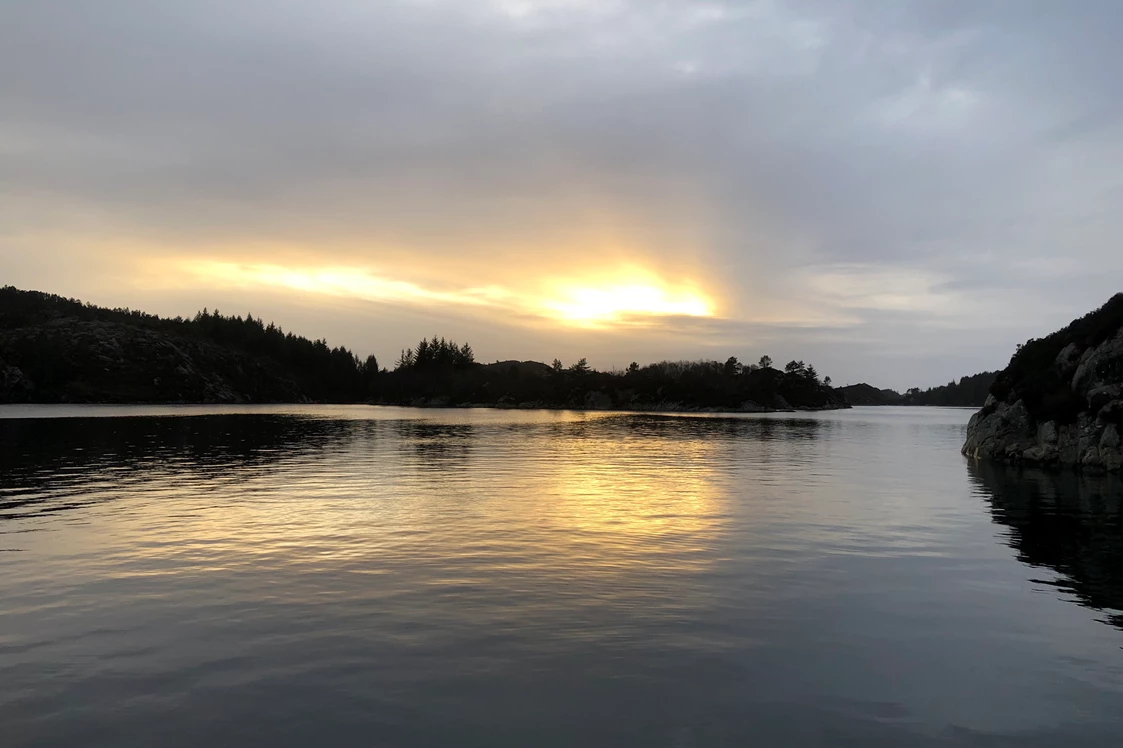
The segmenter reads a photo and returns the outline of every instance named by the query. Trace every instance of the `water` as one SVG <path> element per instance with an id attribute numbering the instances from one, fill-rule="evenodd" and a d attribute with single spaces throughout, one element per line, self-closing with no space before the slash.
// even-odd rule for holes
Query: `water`
<path id="1" fill-rule="evenodd" d="M 1110 746 L 1123 744 L 1123 493 L 1117 480 L 1058 477 L 971 464 L 958 454 L 968 410 L 880 408 L 793 416 L 703 417 L 571 412 L 395 409 L 362 407 L 153 408 L 0 407 L 0 744 L 6 746 L 362 745 L 367 746 Z"/>

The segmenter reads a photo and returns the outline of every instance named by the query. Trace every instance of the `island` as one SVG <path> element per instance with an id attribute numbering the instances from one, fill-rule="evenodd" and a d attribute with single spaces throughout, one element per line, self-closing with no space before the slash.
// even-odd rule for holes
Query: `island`
<path id="1" fill-rule="evenodd" d="M 1092 471 L 1120 471 L 1123 467 L 1121 436 L 1123 429 L 1123 293 L 1118 293 L 1100 308 L 1045 337 L 1021 344 L 1004 370 L 998 375 L 982 408 L 969 421 L 963 454 L 976 458 L 1044 466 L 1060 466 Z"/>

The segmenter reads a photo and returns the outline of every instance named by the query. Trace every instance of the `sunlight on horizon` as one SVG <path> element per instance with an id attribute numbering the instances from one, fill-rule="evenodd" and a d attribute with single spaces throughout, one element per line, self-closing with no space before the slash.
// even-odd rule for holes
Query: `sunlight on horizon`
<path id="1" fill-rule="evenodd" d="M 715 300 L 692 285 L 671 285 L 656 274 L 643 268 L 628 266 L 603 273 L 602 278 L 569 280 L 544 284 L 538 279 L 528 279 L 527 284 L 548 290 L 515 290 L 494 284 L 463 288 L 434 289 L 412 282 L 381 277 L 364 268 L 352 267 L 293 267 L 264 263 L 244 263 L 201 260 L 187 260 L 179 263 L 178 279 L 192 278 L 211 284 L 293 290 L 304 293 L 386 302 L 456 306 L 516 313 L 573 327 L 600 328 L 616 325 L 634 325 L 669 317 L 715 317 Z"/>
<path id="2" fill-rule="evenodd" d="M 648 283 L 639 284 L 625 283 L 621 284 L 609 284 L 599 287 L 572 287 L 563 292 L 561 299 L 549 299 L 542 305 L 547 315 L 561 322 L 588 327 L 625 322 L 637 317 L 670 317 L 674 316 L 709 317 L 714 315 L 712 302 L 696 291 L 669 289 Z"/>

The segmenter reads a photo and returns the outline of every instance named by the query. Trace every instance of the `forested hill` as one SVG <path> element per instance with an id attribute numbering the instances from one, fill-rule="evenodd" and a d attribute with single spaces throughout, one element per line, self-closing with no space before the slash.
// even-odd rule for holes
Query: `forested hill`
<path id="1" fill-rule="evenodd" d="M 879 389 L 867 383 L 860 383 L 853 385 L 848 385 L 838 388 L 845 398 L 853 405 L 865 406 L 898 405 L 903 404 L 903 395 L 891 389 Z"/>
<path id="2" fill-rule="evenodd" d="M 938 406 L 980 407 L 984 402 L 999 372 L 983 372 L 975 375 L 962 377 L 958 382 L 953 381 L 948 384 L 923 390 L 916 388 L 910 389 L 903 394 L 891 389 L 879 389 L 864 383 L 840 387 L 839 390 L 852 405 L 915 405 Z"/>
<path id="3" fill-rule="evenodd" d="M 960 378 L 958 382 L 953 381 L 945 385 L 923 390 L 916 388 L 908 390 L 903 397 L 903 404 L 914 405 L 979 407 L 985 402 L 990 389 L 999 374 L 995 372 L 984 372 Z"/>
<path id="4" fill-rule="evenodd" d="M 367 396 L 378 366 L 375 360 L 361 361 L 347 349 L 297 336 L 249 315 L 242 318 L 204 310 L 193 317 L 168 319 L 129 309 L 106 309 L 51 294 L 5 287 L 0 290 L 0 401 L 53 402 L 294 402 L 310 400 L 341 402 L 357 401 Z"/>
<path id="5" fill-rule="evenodd" d="M 162 318 L 135 310 L 102 308 L 55 295 L 6 287 L 0 289 L 0 402 L 367 402 L 414 405 L 471 405 L 517 407 L 629 408 L 668 410 L 753 410 L 848 407 L 845 398 L 810 366 L 794 360 L 779 371 L 765 355 L 757 364 L 743 365 L 737 360 L 663 362 L 616 372 L 596 372 L 583 359 L 570 365 L 510 361 L 486 365 L 477 363 L 471 346 L 433 337 L 402 351 L 392 371 L 380 367 L 373 356 L 362 360 L 347 349 L 295 335 L 251 315 L 241 317 L 205 310 L 190 318 Z"/>

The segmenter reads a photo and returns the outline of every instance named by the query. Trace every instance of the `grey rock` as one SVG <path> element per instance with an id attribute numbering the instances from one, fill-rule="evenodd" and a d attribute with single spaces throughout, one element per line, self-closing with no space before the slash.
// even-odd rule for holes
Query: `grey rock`
<path id="1" fill-rule="evenodd" d="M 1088 391 L 1086 398 L 1089 409 L 1092 413 L 1097 413 L 1100 409 L 1111 401 L 1120 399 L 1123 394 L 1123 385 L 1117 384 L 1109 384 L 1095 387 Z"/>
<path id="2" fill-rule="evenodd" d="M 1118 449 L 1121 445 L 1121 439 L 1115 424 L 1108 424 L 1104 429 L 1100 439 L 1099 445 L 1101 449 Z"/>
<path id="3" fill-rule="evenodd" d="M 1103 465 L 1098 448 L 1093 446 L 1088 448 L 1081 459 L 1081 465 L 1088 467 L 1099 467 Z"/>
<path id="4" fill-rule="evenodd" d="M 1099 386 L 1118 383 L 1108 379 L 1114 372 L 1118 372 L 1123 365 L 1123 330 L 1120 330 L 1116 335 L 1095 348 L 1089 349 L 1082 358 L 1081 362 L 1074 375 L 1071 384 L 1073 391 L 1082 394 L 1086 394 Z"/>
<path id="5" fill-rule="evenodd" d="M 1082 347 L 1074 343 L 1069 343 L 1058 355 L 1055 360 L 1055 365 L 1063 372 L 1070 372 L 1078 366 L 1082 352 Z"/>
<path id="6" fill-rule="evenodd" d="M 1099 441 L 1099 432 L 1098 425 L 1094 419 L 1086 413 L 1082 413 L 1078 416 L 1077 425 L 1077 446 L 1080 453 L 1085 454 L 1090 447 L 1097 446 Z"/>
<path id="7" fill-rule="evenodd" d="M 1100 454 L 1104 469 L 1115 472 L 1123 469 L 1123 451 L 1118 448 L 1111 449 L 1101 447 Z"/>
<path id="8" fill-rule="evenodd" d="M 993 456 L 1012 457 L 1022 455 L 1026 449 L 1034 446 L 1033 432 L 1031 428 L 1029 414 L 1022 401 L 1018 401 L 1013 405 L 999 403 L 989 415 L 978 414 L 971 422 L 968 429 L 968 436 L 963 449 L 964 453 L 976 457 L 986 457 Z"/>
<path id="9" fill-rule="evenodd" d="M 1056 448 L 1050 445 L 1036 445 L 1025 450 L 1022 454 L 1022 459 L 1028 462 L 1037 463 L 1047 463 L 1056 460 L 1058 455 Z"/>

